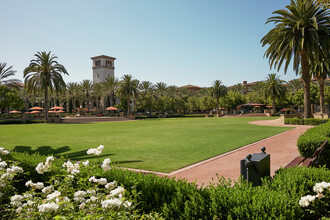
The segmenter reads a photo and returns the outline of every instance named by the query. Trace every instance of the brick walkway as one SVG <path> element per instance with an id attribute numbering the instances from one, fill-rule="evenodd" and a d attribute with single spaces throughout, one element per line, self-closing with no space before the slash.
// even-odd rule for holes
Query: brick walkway
<path id="1" fill-rule="evenodd" d="M 299 153 L 296 144 L 299 135 L 312 126 L 292 125 L 284 125 L 280 119 L 268 120 L 251 122 L 252 124 L 273 126 L 296 127 L 293 129 L 257 142 L 232 151 L 209 159 L 201 162 L 173 172 L 166 175 L 170 177 L 184 178 L 191 182 L 196 180 L 198 185 L 205 184 L 209 184 L 212 180 L 212 178 L 217 179 L 216 174 L 223 177 L 237 180 L 240 174 L 240 160 L 250 153 L 259 153 L 262 146 L 266 146 L 266 153 L 271 154 L 271 175 L 274 175 L 275 170 L 286 165 L 294 158 L 299 155 Z"/>

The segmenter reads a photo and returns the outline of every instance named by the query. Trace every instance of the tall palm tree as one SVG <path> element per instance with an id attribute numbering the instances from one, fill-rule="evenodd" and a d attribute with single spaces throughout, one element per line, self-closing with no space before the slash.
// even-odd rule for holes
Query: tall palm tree
<path id="1" fill-rule="evenodd" d="M 330 74 L 330 58 L 328 57 L 321 57 L 318 59 L 311 65 L 313 77 L 316 79 L 319 85 L 320 101 L 320 112 L 323 113 L 324 107 L 324 86 L 327 78 Z"/>
<path id="2" fill-rule="evenodd" d="M 265 35 L 261 40 L 262 46 L 269 45 L 265 53 L 265 57 L 269 59 L 270 66 L 273 67 L 273 66 L 279 70 L 284 62 L 284 73 L 286 73 L 292 58 L 293 58 L 293 67 L 297 75 L 299 72 L 299 66 L 301 66 L 301 76 L 304 88 L 304 117 L 307 118 L 311 117 L 310 81 L 310 68 L 309 63 L 313 61 L 313 54 L 318 55 L 322 49 L 328 48 L 330 43 L 329 30 L 330 30 L 329 17 L 329 11 L 324 10 L 312 1 L 308 0 L 291 0 L 290 5 L 286 6 L 286 10 L 278 10 L 273 12 L 274 16 L 269 18 L 266 23 L 274 22 L 277 25 Z"/>
<path id="3" fill-rule="evenodd" d="M 18 88 L 22 87 L 20 85 L 21 81 L 17 79 L 10 79 L 4 80 L 7 78 L 15 75 L 16 71 L 12 70 L 12 66 L 6 67 L 7 65 L 8 64 L 4 62 L 0 62 L 0 86 L 3 85 L 10 88 Z"/>
<path id="4" fill-rule="evenodd" d="M 101 83 L 94 83 L 93 86 L 92 94 L 93 102 L 94 104 L 94 100 L 95 101 L 97 109 L 97 112 L 98 114 L 101 109 L 101 98 L 103 94 L 103 88 Z"/>
<path id="5" fill-rule="evenodd" d="M 272 108 L 274 114 L 275 112 L 276 99 L 279 98 L 284 97 L 287 90 L 284 84 L 285 81 L 280 79 L 280 75 L 279 77 L 276 73 L 270 73 L 272 74 L 268 74 L 268 76 L 266 80 L 263 84 L 262 90 L 261 91 L 265 98 L 270 98 L 272 102 Z"/>
<path id="6" fill-rule="evenodd" d="M 51 51 L 47 52 L 43 51 L 44 52 L 38 52 L 35 55 L 36 59 L 30 61 L 29 66 L 24 70 L 25 86 L 30 94 L 32 92 L 34 93 L 39 90 L 44 92 L 45 110 L 45 115 L 46 121 L 48 118 L 48 109 L 49 105 L 48 101 L 48 89 L 52 92 L 56 91 L 57 92 L 62 91 L 66 86 L 61 74 L 66 74 L 68 75 L 67 71 L 63 65 L 59 64 L 56 60 L 58 57 L 54 55 L 51 55 Z"/>
<path id="7" fill-rule="evenodd" d="M 90 110 L 90 96 L 92 91 L 93 83 L 91 80 L 84 80 L 81 82 L 81 86 L 83 93 L 84 91 L 85 97 L 85 105 L 89 112 Z"/>
<path id="8" fill-rule="evenodd" d="M 159 97 L 163 97 L 165 95 L 167 88 L 167 87 L 166 83 L 162 82 L 158 82 L 157 84 L 156 82 L 155 89 L 156 93 L 158 97 L 159 99 Z"/>
<path id="9" fill-rule="evenodd" d="M 138 99 L 140 106 L 145 112 L 149 112 L 149 116 L 151 113 L 148 111 L 151 109 L 152 105 L 153 97 L 154 85 L 149 81 L 141 81 L 143 82 L 139 83 L 139 99 Z"/>
<path id="10" fill-rule="evenodd" d="M 67 104 L 66 111 L 69 112 L 69 105 L 71 99 L 72 101 L 72 108 L 75 109 L 76 109 L 76 96 L 77 98 L 76 92 L 78 85 L 78 84 L 74 82 L 70 82 L 68 83 L 67 84 L 67 88 L 66 86 L 67 90 L 66 89 Z"/>
<path id="11" fill-rule="evenodd" d="M 216 107 L 217 105 L 216 112 L 218 118 L 219 114 L 218 116 L 219 109 L 219 99 L 222 97 L 226 96 L 227 92 L 227 90 L 225 86 L 224 86 L 220 80 L 215 80 L 213 83 L 212 87 L 210 89 L 211 96 L 216 99 Z"/>
<path id="12" fill-rule="evenodd" d="M 119 80 L 117 78 L 113 77 L 109 77 L 102 82 L 102 85 L 105 91 L 109 96 L 110 100 L 110 106 L 114 106 L 115 104 L 115 95 L 118 89 L 119 84 Z"/>
<path id="13" fill-rule="evenodd" d="M 131 115 L 130 114 L 130 103 L 131 97 L 132 97 L 138 93 L 138 87 L 139 81 L 135 79 L 132 78 L 132 75 L 125 75 L 122 78 L 121 82 L 120 80 L 120 86 L 119 91 L 121 95 L 122 96 L 126 98 L 127 102 L 127 116 Z"/>

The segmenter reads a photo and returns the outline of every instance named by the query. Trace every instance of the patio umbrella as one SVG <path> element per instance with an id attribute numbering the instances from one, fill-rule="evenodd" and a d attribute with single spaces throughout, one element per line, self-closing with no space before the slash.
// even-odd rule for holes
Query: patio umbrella
<path id="1" fill-rule="evenodd" d="M 55 106 L 49 109 L 53 110 L 63 110 L 64 108 L 59 106 Z"/>
<path id="2" fill-rule="evenodd" d="M 243 107 L 238 106 L 235 108 L 240 109 Z"/>
<path id="3" fill-rule="evenodd" d="M 27 110 L 38 111 L 43 110 L 45 109 L 37 106 L 30 108 Z"/>
<path id="4" fill-rule="evenodd" d="M 36 110 L 31 112 L 29 113 L 31 114 L 39 114 L 41 112 Z"/>
<path id="5" fill-rule="evenodd" d="M 22 112 L 20 111 L 14 110 L 12 111 L 8 112 L 11 114 L 20 114 Z"/>
<path id="6" fill-rule="evenodd" d="M 66 111 L 60 110 L 58 111 L 54 111 L 57 113 L 64 113 Z"/>
<path id="7" fill-rule="evenodd" d="M 253 106 L 256 108 L 260 108 L 260 106 Z"/>
<path id="8" fill-rule="evenodd" d="M 49 113 L 56 113 L 56 111 L 51 111 L 53 110 L 49 111 L 47 112 Z"/>
<path id="9" fill-rule="evenodd" d="M 117 110 L 119 109 L 111 106 L 109 107 L 107 107 L 106 110 Z"/>
<path id="10" fill-rule="evenodd" d="M 265 106 L 268 108 L 272 108 L 274 106 L 267 105 L 269 106 Z"/>

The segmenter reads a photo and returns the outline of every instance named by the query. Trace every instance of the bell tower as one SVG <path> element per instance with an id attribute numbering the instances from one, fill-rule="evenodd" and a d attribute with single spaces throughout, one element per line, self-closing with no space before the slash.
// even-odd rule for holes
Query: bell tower
<path id="1" fill-rule="evenodd" d="M 114 66 L 114 62 L 116 58 L 104 55 L 100 55 L 100 56 L 91 57 L 91 58 L 93 61 L 93 82 L 96 83 L 102 82 L 109 77 L 114 77 L 114 71 L 115 67 Z"/>

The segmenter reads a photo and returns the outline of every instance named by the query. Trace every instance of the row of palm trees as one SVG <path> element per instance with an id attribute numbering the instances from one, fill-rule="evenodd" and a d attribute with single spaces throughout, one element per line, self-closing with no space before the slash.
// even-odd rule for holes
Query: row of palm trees
<path id="1" fill-rule="evenodd" d="M 322 8 L 319 3 L 315 1 L 305 0 L 291 0 L 290 4 L 284 10 L 278 10 L 273 12 L 274 16 L 270 17 L 266 23 L 274 23 L 275 27 L 261 39 L 262 46 L 268 46 L 264 56 L 269 60 L 270 67 L 280 69 L 284 64 L 284 72 L 285 74 L 292 61 L 293 68 L 297 75 L 300 74 L 303 83 L 304 93 L 304 118 L 311 118 L 310 80 L 313 75 L 323 83 L 329 74 L 330 44 L 330 22 L 329 11 L 324 3 Z M 322 100 L 321 105 L 324 104 Z M 319 88 L 322 90 L 322 86 Z"/>
<path id="2" fill-rule="evenodd" d="M 272 104 L 274 113 L 277 103 L 281 103 L 281 107 L 291 107 L 297 105 L 289 101 L 282 101 L 288 99 L 287 94 L 296 93 L 301 87 L 301 82 L 298 80 L 293 80 L 289 82 L 289 86 L 284 86 L 284 81 L 276 74 L 269 74 L 265 81 L 257 83 L 252 89 L 251 93 L 244 95 L 246 89 L 242 84 L 238 84 L 230 89 L 224 86 L 220 80 L 215 80 L 210 88 L 204 88 L 195 92 L 174 86 L 168 86 L 162 82 L 154 84 L 148 81 L 139 82 L 130 75 L 125 75 L 119 80 L 116 78 L 110 77 L 101 83 L 94 83 L 89 80 L 84 80 L 79 83 L 71 82 L 64 85 L 63 82 L 55 82 L 45 91 L 43 84 L 48 82 L 45 77 L 41 77 L 43 69 L 57 69 L 50 66 L 45 60 L 54 61 L 49 53 L 42 52 L 35 55 L 37 59 L 32 61 L 28 68 L 26 68 L 25 73 L 29 73 L 31 78 L 25 78 L 26 82 L 25 89 L 19 91 L 19 95 L 24 101 L 27 110 L 29 107 L 29 103 L 42 103 L 47 110 L 48 104 L 53 105 L 59 104 L 66 108 L 66 110 L 75 109 L 80 106 L 84 106 L 89 109 L 95 108 L 102 111 L 105 104 L 103 98 L 107 99 L 107 105 L 118 107 L 122 109 L 127 109 L 128 115 L 131 111 L 131 105 L 136 110 L 147 112 L 154 111 L 162 113 L 166 112 L 170 112 L 174 113 L 179 112 L 185 113 L 195 110 L 210 110 L 215 109 L 218 116 L 220 106 L 229 109 L 235 109 L 236 106 L 247 102 L 256 102 Z M 64 67 L 54 62 L 60 69 L 55 71 L 48 71 L 49 74 L 56 74 L 51 79 L 61 79 L 58 75 L 60 71 L 66 72 Z M 8 81 L 0 79 L 0 84 L 4 85 Z M 36 64 L 41 65 L 45 65 L 45 67 L 35 67 Z M 12 84 L 17 84 L 18 81 L 13 81 Z M 49 101 L 45 102 L 49 95 Z M 12 70 L 12 67 L 6 69 Z M 41 84 L 32 84 L 38 82 Z M 289 87 L 289 93 L 286 92 Z M 4 76 L 3 72 L 0 73 Z M 33 81 L 27 82 L 32 79 Z"/>

